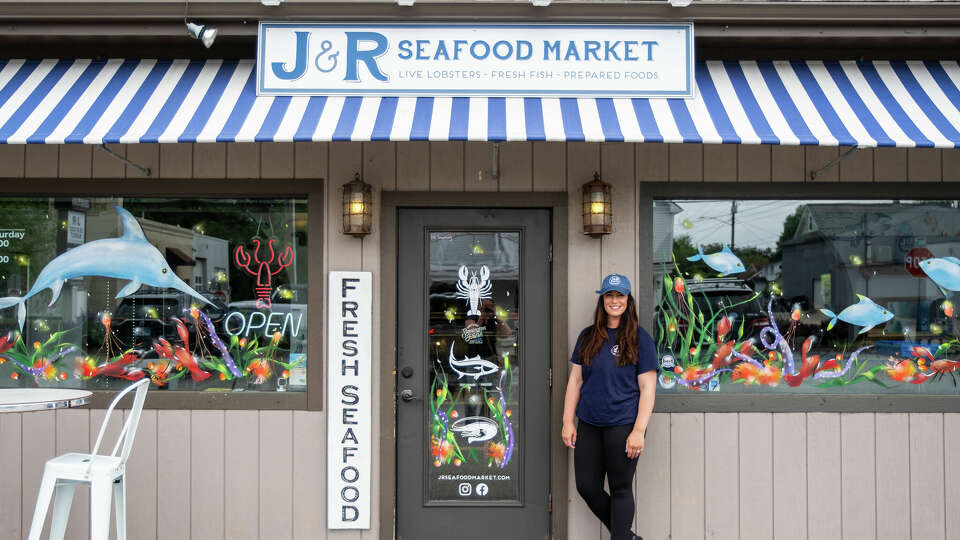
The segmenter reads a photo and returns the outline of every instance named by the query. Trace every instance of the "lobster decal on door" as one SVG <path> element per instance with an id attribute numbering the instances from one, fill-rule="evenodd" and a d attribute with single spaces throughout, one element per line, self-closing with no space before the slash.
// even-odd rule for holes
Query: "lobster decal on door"
<path id="1" fill-rule="evenodd" d="M 490 273 L 489 268 L 485 265 L 481 266 L 479 278 L 475 272 L 469 272 L 468 267 L 464 265 L 459 268 L 459 280 L 456 285 L 457 289 L 457 298 L 467 299 L 469 306 L 467 317 L 473 315 L 480 316 L 479 305 L 481 299 L 487 299 L 491 298 L 492 284 L 490 281 Z"/>

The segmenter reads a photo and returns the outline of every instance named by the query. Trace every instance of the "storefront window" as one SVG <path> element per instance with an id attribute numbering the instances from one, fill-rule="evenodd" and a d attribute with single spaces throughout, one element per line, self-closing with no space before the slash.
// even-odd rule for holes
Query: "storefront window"
<path id="1" fill-rule="evenodd" d="M 654 202 L 654 242 L 655 338 L 661 365 L 660 388 L 673 392 L 696 391 L 790 393 L 858 393 L 956 394 L 960 363 L 960 324 L 957 313 L 960 287 L 960 201 L 809 201 L 797 200 L 705 201 L 663 200 Z"/>
<path id="2" fill-rule="evenodd" d="M 0 387 L 56 386 L 102 390 L 119 388 L 146 376 L 157 389 L 204 391 L 306 391 L 307 295 L 307 205 L 304 199 L 191 199 L 110 197 L 106 198 L 0 198 L 0 346 Z"/>

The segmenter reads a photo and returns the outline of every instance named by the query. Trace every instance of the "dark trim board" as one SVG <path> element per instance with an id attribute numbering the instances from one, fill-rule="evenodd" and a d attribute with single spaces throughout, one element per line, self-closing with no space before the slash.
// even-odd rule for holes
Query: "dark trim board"
<path id="1" fill-rule="evenodd" d="M 380 440 L 382 450 L 380 465 L 380 538 L 394 538 L 396 503 L 396 415 L 397 301 L 397 208 L 491 207 L 530 208 L 548 208 L 552 210 L 552 237 L 554 256 L 552 271 L 551 328 L 551 364 L 555 379 L 550 394 L 550 489 L 552 494 L 551 539 L 567 540 L 568 454 L 560 439 L 560 423 L 568 352 L 565 339 L 558 339 L 567 333 L 567 239 L 568 193 L 509 193 L 445 192 L 391 192 L 383 191 L 380 216 L 381 248 L 381 293 Z"/>
<path id="2" fill-rule="evenodd" d="M 324 370 L 324 306 L 325 279 L 323 253 L 324 245 L 324 197 L 325 181 L 319 178 L 311 180 L 272 180 L 268 183 L 258 180 L 212 180 L 196 179 L 174 180 L 115 180 L 7 179 L 0 181 L 0 196 L 25 196 L 48 197 L 85 196 L 170 197 L 172 193 L 182 197 L 305 197 L 308 202 L 308 312 L 322 316 L 308 316 L 308 359 L 314 359 L 313 369 L 308 368 L 306 392 L 206 392 L 153 390 L 149 392 L 144 407 L 157 409 L 270 410 L 323 410 Z M 91 408 L 106 408 L 116 392 L 110 391 L 94 391 Z"/>
<path id="3" fill-rule="evenodd" d="M 883 1 L 871 2 L 737 1 L 694 3 L 687 8 L 676 9 L 661 1 L 625 2 L 621 0 L 605 0 L 557 2 L 545 8 L 535 7 L 529 3 L 506 0 L 477 3 L 465 3 L 448 0 L 421 0 L 412 6 L 399 6 L 392 0 L 357 2 L 311 0 L 285 3 L 271 8 L 255 1 L 192 0 L 189 5 L 189 17 L 203 20 L 209 24 L 230 21 L 248 25 L 255 33 L 257 20 L 364 20 L 377 21 L 402 19 L 413 20 L 479 20 L 602 21 L 607 20 L 648 22 L 690 20 L 700 24 L 708 23 L 733 25 L 745 23 L 763 23 L 785 27 L 803 23 L 837 25 L 886 23 L 893 25 L 915 24 L 936 25 L 955 23 L 960 19 L 960 9 L 955 2 L 931 2 Z M 140 24 L 183 20 L 185 14 L 183 3 L 158 0 L 138 2 L 134 1 L 102 2 L 88 0 L 49 2 L 5 2 L 0 5 L 0 16 L 7 22 L 38 21 L 89 25 L 92 33 L 105 33 L 107 23 L 132 22 Z"/>
<path id="4" fill-rule="evenodd" d="M 742 182 L 640 182 L 638 192 L 643 196 L 653 199 L 709 199 L 734 197 L 739 200 L 764 199 L 802 199 L 821 200 L 844 199 L 896 199 L 905 200 L 942 199 L 951 197 L 951 192 L 960 194 L 960 184 L 936 182 L 811 182 L 778 182 L 774 183 Z"/>

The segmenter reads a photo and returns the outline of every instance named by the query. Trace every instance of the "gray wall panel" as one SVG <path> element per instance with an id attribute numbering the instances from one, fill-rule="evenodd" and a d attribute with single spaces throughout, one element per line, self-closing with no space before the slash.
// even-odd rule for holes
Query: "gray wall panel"
<path id="1" fill-rule="evenodd" d="M 808 413 L 807 418 L 807 510 L 808 539 L 813 540 L 838 540 L 842 539 L 841 500 L 840 414 L 836 413 Z"/>
<path id="2" fill-rule="evenodd" d="M 700 413 L 671 413 L 671 456 L 670 467 L 671 479 L 670 490 L 671 512 L 671 537 L 693 540 L 704 538 L 704 514 L 705 496 L 703 487 L 704 469 L 704 415 Z"/>
<path id="3" fill-rule="evenodd" d="M 945 498 L 943 414 L 910 413 L 909 418 L 910 440 L 909 462 L 910 466 L 910 514 L 912 538 L 928 540 L 945 539 Z"/>
<path id="4" fill-rule="evenodd" d="M 704 481 L 705 501 L 709 501 L 705 507 L 705 535 L 706 539 L 729 540 L 736 540 L 740 538 L 740 522 L 741 518 L 740 499 L 741 456 L 739 418 L 739 414 L 705 413 L 704 418 L 705 425 L 704 446 Z"/>
<path id="5" fill-rule="evenodd" d="M 842 521 L 843 521 L 843 538 L 876 538 L 876 466 L 875 413 L 853 414 L 841 414 Z"/>
<path id="6" fill-rule="evenodd" d="M 754 539 L 759 540 L 773 537 L 774 504 L 773 499 L 773 476 L 772 415 L 768 413 L 740 413 L 739 425 L 740 494 L 740 538 L 744 540 Z"/>
<path id="7" fill-rule="evenodd" d="M 773 495 L 774 537 L 778 540 L 807 540 L 807 482 L 806 413 L 801 413 L 772 414 L 773 430 Z"/>
<path id="8" fill-rule="evenodd" d="M 910 477 L 911 465 L 908 459 L 910 448 L 909 415 L 904 413 L 876 413 L 875 449 L 876 485 L 877 539 L 889 540 L 909 538 L 910 532 Z"/>

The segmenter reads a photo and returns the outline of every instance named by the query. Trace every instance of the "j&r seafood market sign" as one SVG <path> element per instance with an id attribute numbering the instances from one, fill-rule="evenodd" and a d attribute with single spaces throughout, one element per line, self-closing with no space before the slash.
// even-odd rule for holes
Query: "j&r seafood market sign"
<path id="1" fill-rule="evenodd" d="M 335 24 L 284 22 L 260 22 L 257 61 L 257 95 L 503 96 L 618 97 L 689 97 L 693 95 L 693 25 L 689 23 L 663 24 L 558 25 L 546 24 Z"/>
<path id="2" fill-rule="evenodd" d="M 372 296 L 370 272 L 335 272 L 329 272 L 328 305 L 328 371 L 327 512 L 329 529 L 368 529 L 370 525 L 371 469 L 371 397 L 371 326 Z"/>

